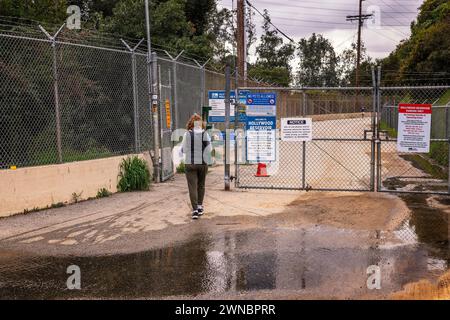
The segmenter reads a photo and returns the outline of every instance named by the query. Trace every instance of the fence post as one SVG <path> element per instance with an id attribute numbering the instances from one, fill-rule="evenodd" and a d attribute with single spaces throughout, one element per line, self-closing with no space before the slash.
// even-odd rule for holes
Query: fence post
<path id="1" fill-rule="evenodd" d="M 173 114 L 174 112 L 173 121 L 173 125 L 175 129 L 179 129 L 179 121 L 177 91 L 177 64 L 176 60 L 172 60 L 173 68 L 172 66 L 173 74 L 172 94 L 173 100 Z"/>
<path id="2" fill-rule="evenodd" d="M 230 143 L 230 136 L 229 132 L 230 122 L 230 81 L 231 83 L 230 74 L 230 66 L 227 64 L 225 71 L 225 76 L 226 80 L 225 85 L 225 146 L 224 159 L 225 157 L 224 173 L 225 191 L 230 191 L 230 165 L 229 161 Z"/>
<path id="3" fill-rule="evenodd" d="M 306 189 L 306 141 L 303 141 L 302 144 L 302 188 L 303 190 Z M 302 116 L 305 117 L 306 115 L 307 105 L 306 107 L 307 101 L 307 95 L 305 91 L 303 91 L 302 94 L 303 98 L 302 109 Z"/>
<path id="4" fill-rule="evenodd" d="M 371 160 L 370 164 L 371 168 L 370 183 L 370 187 L 371 191 L 375 191 L 375 178 L 376 166 L 375 161 L 376 145 L 377 137 L 379 137 L 377 123 L 376 119 L 377 111 L 377 82 L 375 70 L 373 66 L 371 69 L 372 74 L 373 96 L 372 122 L 372 127 L 371 150 Z"/>
<path id="5" fill-rule="evenodd" d="M 160 106 L 159 103 L 158 80 L 158 74 L 157 55 L 154 51 L 150 54 L 151 64 L 151 84 L 150 84 L 152 95 L 151 97 L 153 127 L 154 131 L 153 135 L 154 141 L 154 161 L 153 165 L 155 178 L 154 179 L 155 183 L 159 183 L 161 178 L 160 169 L 160 151 L 159 138 L 160 134 L 159 123 L 159 110 Z"/>
<path id="6" fill-rule="evenodd" d="M 450 194 L 450 103 L 448 103 L 445 110 L 446 110 L 446 134 L 448 141 L 448 194 Z"/>
<path id="7" fill-rule="evenodd" d="M 134 118 L 134 125 L 135 131 L 134 129 L 135 139 L 135 149 L 136 153 L 140 153 L 140 144 L 139 123 L 138 98 L 137 89 L 137 82 L 136 61 L 135 52 L 133 51 L 131 55 L 132 57 L 132 74 L 133 80 L 132 78 L 133 86 L 133 96 Z"/>
<path id="8" fill-rule="evenodd" d="M 240 131 L 239 125 L 240 117 L 240 112 L 239 108 L 240 100 L 240 95 L 238 81 L 238 66 L 235 66 L 235 95 L 234 116 L 235 116 L 234 123 L 234 140 L 235 138 L 234 146 L 235 158 L 234 156 L 235 166 L 235 187 L 238 187 L 239 179 L 239 171 L 238 164 L 239 160 L 238 147 L 238 131 Z"/>
<path id="9" fill-rule="evenodd" d="M 55 111 L 56 129 L 56 133 L 58 160 L 59 164 L 63 162 L 62 151 L 61 126 L 60 102 L 59 97 L 59 87 L 58 80 L 57 61 L 56 38 L 62 30 L 65 25 L 65 22 L 52 37 L 40 24 L 39 27 L 44 34 L 48 37 L 51 42 L 52 52 L 52 63 L 53 75 L 54 91 Z"/>
<path id="10" fill-rule="evenodd" d="M 201 100 L 200 113 L 198 114 L 202 114 L 203 107 L 205 107 L 205 91 L 206 87 L 205 74 L 205 65 L 203 65 L 200 70 L 201 72 Z"/>
<path id="11" fill-rule="evenodd" d="M 377 128 L 380 124 L 381 106 L 381 91 L 380 87 L 381 81 L 381 66 L 377 66 L 376 88 L 376 124 Z M 377 175 L 377 191 L 381 191 L 382 189 L 381 164 L 382 166 L 381 157 L 381 142 L 379 134 L 379 130 L 377 130 L 376 134 L 378 135 L 376 136 L 377 142 L 377 171 L 376 169 Z"/>
<path id="12" fill-rule="evenodd" d="M 120 39 L 123 44 L 127 47 L 131 54 L 132 76 L 133 103 L 134 115 L 134 125 L 135 147 L 135 152 L 140 154 L 140 140 L 139 119 L 138 101 L 137 78 L 137 67 L 135 54 L 135 50 L 137 49 L 144 39 L 141 39 L 136 46 L 132 48 L 122 39 Z"/>

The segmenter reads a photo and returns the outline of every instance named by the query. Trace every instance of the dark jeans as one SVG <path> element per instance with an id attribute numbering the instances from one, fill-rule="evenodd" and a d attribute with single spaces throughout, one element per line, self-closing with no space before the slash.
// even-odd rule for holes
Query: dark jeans
<path id="1" fill-rule="evenodd" d="M 193 210 L 196 210 L 198 205 L 202 205 L 204 197 L 205 191 L 205 181 L 208 169 L 208 165 L 204 164 L 186 164 L 185 171 L 186 169 L 186 175 L 191 203 Z"/>

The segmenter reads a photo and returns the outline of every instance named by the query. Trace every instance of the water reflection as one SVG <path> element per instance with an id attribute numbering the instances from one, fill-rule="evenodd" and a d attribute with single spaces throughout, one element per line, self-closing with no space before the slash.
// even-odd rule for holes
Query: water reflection
<path id="1" fill-rule="evenodd" d="M 325 297 L 349 297 L 366 293 L 367 267 L 374 264 L 380 266 L 383 274 L 382 293 L 400 289 L 404 284 L 427 276 L 429 272 L 446 268 L 446 262 L 435 255 L 430 255 L 427 243 L 405 243 L 401 246 L 387 247 L 379 246 L 373 232 L 363 231 L 351 231 L 321 226 L 304 229 L 283 229 L 230 231 L 217 235 L 200 234 L 185 243 L 176 246 L 134 254 L 96 257 L 64 257 L 18 258 L 1 262 L 0 287 L 0 298 L 74 298 L 78 297 L 109 298 L 137 298 L 224 293 L 276 289 L 312 293 Z M 80 266 L 82 274 L 82 291 L 71 291 L 66 289 L 66 268 L 73 263 Z M 442 234 L 433 232 L 440 239 L 437 243 L 431 235 L 422 230 L 424 222 L 415 217 L 411 223 L 419 223 L 420 227 L 415 226 L 419 240 L 427 240 L 432 244 L 441 243 Z"/>

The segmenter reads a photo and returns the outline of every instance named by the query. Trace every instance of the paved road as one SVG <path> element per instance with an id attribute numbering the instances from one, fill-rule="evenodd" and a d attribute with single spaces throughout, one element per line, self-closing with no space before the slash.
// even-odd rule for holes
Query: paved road
<path id="1" fill-rule="evenodd" d="M 447 268 L 442 256 L 421 243 L 415 232 L 416 226 L 410 227 L 408 210 L 404 202 L 396 197 L 384 194 L 262 191 L 223 191 L 222 168 L 217 166 L 208 177 L 207 214 L 198 221 L 190 220 L 184 176 L 177 175 L 174 181 L 153 187 L 149 192 L 118 194 L 111 197 L 0 220 L 0 298 L 146 298 L 169 297 L 204 298 L 383 298 L 401 289 L 404 284 L 440 274 Z M 380 265 L 385 273 L 382 290 L 368 290 L 366 268 L 374 264 Z M 76 264 L 82 270 L 82 291 L 68 291 L 65 286 L 67 266 Z"/>

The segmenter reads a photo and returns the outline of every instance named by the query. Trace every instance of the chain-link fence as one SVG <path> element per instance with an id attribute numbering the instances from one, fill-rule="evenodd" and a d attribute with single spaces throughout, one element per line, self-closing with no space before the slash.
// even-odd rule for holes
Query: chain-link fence
<path id="1" fill-rule="evenodd" d="M 78 33 L 62 28 L 55 38 L 44 29 L 25 27 L 12 27 L 7 30 L 0 30 L 0 89 L 1 121 L 0 168 L 33 166 L 85 160 L 154 150 L 154 133 L 149 92 L 151 73 L 148 69 L 147 54 L 135 41 L 89 35 L 89 31 Z M 201 114 L 209 90 L 222 90 L 224 86 L 224 76 L 216 72 L 208 71 L 205 67 L 179 56 L 175 59 L 163 53 L 157 57 L 157 77 L 159 100 L 159 118 L 161 157 L 161 174 L 163 181 L 173 175 L 172 148 L 171 133 L 176 128 L 184 128 L 189 117 L 195 113 Z"/>
<path id="2" fill-rule="evenodd" d="M 450 187 L 448 181 L 450 131 L 450 86 L 423 86 L 419 87 L 380 87 L 379 114 L 380 144 L 378 150 L 378 187 L 379 191 L 446 193 L 450 192 Z M 401 103 L 412 104 L 428 104 L 432 105 L 430 137 L 430 153 L 408 152 L 399 152 L 397 146 L 399 107 Z"/>
<path id="3" fill-rule="evenodd" d="M 248 87 L 241 90 L 249 89 L 262 93 L 266 92 L 276 93 L 276 111 L 277 122 L 275 132 L 274 156 L 274 161 L 267 162 L 267 175 L 263 176 L 257 174 L 258 162 L 247 161 L 247 140 L 245 136 L 241 136 L 237 143 L 240 162 L 236 164 L 237 186 L 245 188 L 256 188 L 306 190 L 312 189 L 321 190 L 373 190 L 373 179 L 372 175 L 374 159 L 372 133 L 374 126 L 374 109 L 373 88 L 303 88 L 299 89 L 255 88 Z M 289 117 L 305 117 L 312 118 L 313 124 L 312 141 L 298 142 L 283 141 L 280 136 L 280 119 Z"/>
<path id="4" fill-rule="evenodd" d="M 450 194 L 449 171 L 450 86 L 392 87 L 379 87 L 362 88 L 239 88 L 255 92 L 276 93 L 276 136 L 274 144 L 265 147 L 273 149 L 274 157 L 269 161 L 248 161 L 248 137 L 244 134 L 240 135 L 237 142 L 238 162 L 236 166 L 237 187 L 247 188 L 311 190 L 373 190 L 397 192 L 436 193 Z M 400 152 L 397 145 L 398 109 L 401 103 L 414 104 L 432 104 L 430 152 Z M 312 140 L 303 142 L 283 141 L 280 135 L 280 119 L 305 117 L 312 119 Z M 262 175 L 258 174 L 258 166 L 262 163 L 267 167 L 267 174 Z"/>
<path id="5" fill-rule="evenodd" d="M 126 154 L 148 150 L 152 147 L 152 134 L 148 103 L 148 79 L 146 69 L 146 57 L 137 55 L 129 51 L 49 39 L 15 36 L 0 34 L 0 71 L 1 129 L 0 160 L 2 167 L 16 166 L 21 167 L 84 160 Z"/>

